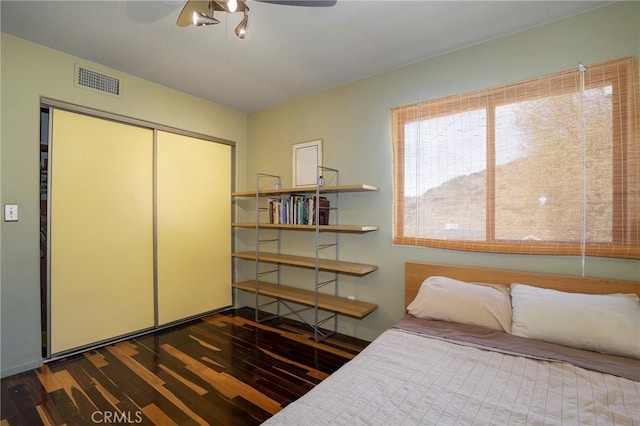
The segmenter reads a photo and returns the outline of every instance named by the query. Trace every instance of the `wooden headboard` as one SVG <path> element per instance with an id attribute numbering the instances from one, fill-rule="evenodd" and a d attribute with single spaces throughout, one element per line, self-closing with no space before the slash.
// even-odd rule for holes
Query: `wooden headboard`
<path id="1" fill-rule="evenodd" d="M 405 262 L 405 307 L 409 304 L 415 297 L 420 286 L 424 279 L 430 276 L 445 276 L 464 281 L 470 281 L 500 284 L 507 286 L 514 282 L 568 292 L 594 294 L 623 293 L 640 295 L 640 281 L 630 281 L 610 279 L 590 278 L 573 276 L 524 272 L 435 264 L 411 262 Z"/>

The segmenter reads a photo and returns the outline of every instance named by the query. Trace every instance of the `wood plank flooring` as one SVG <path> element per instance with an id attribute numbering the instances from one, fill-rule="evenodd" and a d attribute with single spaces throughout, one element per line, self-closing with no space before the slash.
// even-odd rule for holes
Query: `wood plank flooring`
<path id="1" fill-rule="evenodd" d="M 253 321 L 254 310 L 246 308 L 210 316 L 183 325 L 48 363 L 41 368 L 2 379 L 1 390 L 0 425 L 80 425 L 103 424 L 212 425 L 254 425 L 259 424 L 308 391 L 362 350 L 368 342 L 338 334 L 320 343 L 313 341 L 313 334 L 304 324 L 285 319 L 274 320 L 260 324 Z"/>

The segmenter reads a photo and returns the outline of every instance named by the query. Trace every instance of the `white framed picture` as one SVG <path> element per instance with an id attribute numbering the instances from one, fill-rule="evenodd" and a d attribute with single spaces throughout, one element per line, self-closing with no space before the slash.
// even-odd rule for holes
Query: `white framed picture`
<path id="1" fill-rule="evenodd" d="M 318 166 L 322 166 L 322 139 L 315 140 L 294 144 L 292 148 L 293 187 L 310 186 L 315 186 L 318 180 L 317 171 Z"/>

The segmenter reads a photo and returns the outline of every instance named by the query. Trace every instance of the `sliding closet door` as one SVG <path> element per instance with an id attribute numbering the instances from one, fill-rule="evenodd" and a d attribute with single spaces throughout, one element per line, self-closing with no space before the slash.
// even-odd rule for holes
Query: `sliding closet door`
<path id="1" fill-rule="evenodd" d="M 52 127 L 51 184 L 51 218 L 50 323 L 51 341 L 50 352 L 53 354 L 154 326 L 153 253 L 153 131 L 60 110 L 54 110 Z"/>
<path id="2" fill-rule="evenodd" d="M 231 273 L 231 147 L 222 144 L 165 132 L 157 132 L 157 218 L 158 314 L 159 324 L 165 324 L 232 304 Z"/>

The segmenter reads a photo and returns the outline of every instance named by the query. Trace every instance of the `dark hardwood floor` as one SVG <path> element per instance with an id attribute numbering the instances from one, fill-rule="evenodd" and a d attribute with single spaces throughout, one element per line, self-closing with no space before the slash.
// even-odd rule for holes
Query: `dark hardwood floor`
<path id="1" fill-rule="evenodd" d="M 308 391 L 362 350 L 367 342 L 338 334 L 320 343 L 315 342 L 309 328 L 303 324 L 285 319 L 274 320 L 260 324 L 253 321 L 254 310 L 247 308 L 214 315 L 179 326 L 46 364 L 41 368 L 2 379 L 0 425 L 72 425 L 105 424 L 252 425 L 259 424 Z"/>

